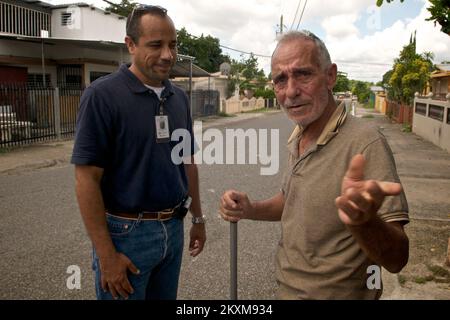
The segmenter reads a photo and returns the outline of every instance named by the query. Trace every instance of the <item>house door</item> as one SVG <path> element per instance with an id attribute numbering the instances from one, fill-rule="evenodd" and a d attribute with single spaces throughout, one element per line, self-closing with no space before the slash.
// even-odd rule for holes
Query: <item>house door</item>
<path id="1" fill-rule="evenodd" d="M 28 120 L 27 103 L 27 67 L 22 67 L 0 66 L 0 100 L 1 112 L 3 113 L 2 117 L 10 119 L 24 121 Z"/>

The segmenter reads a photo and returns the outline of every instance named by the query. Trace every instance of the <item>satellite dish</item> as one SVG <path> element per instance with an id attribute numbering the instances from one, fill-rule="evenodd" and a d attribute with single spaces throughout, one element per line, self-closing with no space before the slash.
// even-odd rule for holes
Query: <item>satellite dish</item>
<path id="1" fill-rule="evenodd" d="M 223 75 L 229 75 L 231 70 L 231 65 L 229 63 L 225 62 L 220 65 L 220 73 Z"/>

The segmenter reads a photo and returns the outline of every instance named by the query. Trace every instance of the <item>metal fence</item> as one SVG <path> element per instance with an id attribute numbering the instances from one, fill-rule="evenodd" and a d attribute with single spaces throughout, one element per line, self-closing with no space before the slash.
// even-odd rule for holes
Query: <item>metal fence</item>
<path id="1" fill-rule="evenodd" d="M 217 115 L 220 109 L 220 100 L 219 95 L 220 97 L 219 91 L 215 90 L 192 90 L 192 104 L 191 108 L 192 112 L 192 117 L 195 118 L 206 116 Z"/>
<path id="2" fill-rule="evenodd" d="M 393 120 L 398 123 L 403 124 L 407 124 L 412 125 L 413 119 L 413 107 L 408 105 L 406 105 L 392 101 L 387 101 L 386 111 L 386 115 Z"/>
<path id="3" fill-rule="evenodd" d="M 72 136 L 75 129 L 76 115 L 83 89 L 79 88 L 55 88 L 40 86 L 31 86 L 23 84 L 0 84 L 0 147 L 9 147 L 62 138 Z"/>
<path id="4" fill-rule="evenodd" d="M 0 148 L 24 145 L 39 142 L 72 137 L 75 131 L 76 119 L 78 109 L 83 90 L 77 86 L 52 87 L 44 86 L 32 86 L 24 84 L 0 84 Z M 192 100 L 192 117 L 196 118 L 204 116 L 216 115 L 220 111 L 219 92 L 215 90 L 194 90 Z"/>

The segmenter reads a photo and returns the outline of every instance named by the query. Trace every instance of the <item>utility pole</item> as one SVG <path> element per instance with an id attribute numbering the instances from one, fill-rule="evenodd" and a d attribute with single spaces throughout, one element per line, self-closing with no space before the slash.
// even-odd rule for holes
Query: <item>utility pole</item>
<path id="1" fill-rule="evenodd" d="M 283 34 L 283 15 L 281 15 L 280 22 L 280 35 Z"/>
<path id="2" fill-rule="evenodd" d="M 280 20 L 279 29 L 276 30 L 276 36 L 281 36 L 283 32 L 284 25 L 283 24 L 283 15 L 281 15 Z M 277 26 L 278 28 L 278 25 Z"/>

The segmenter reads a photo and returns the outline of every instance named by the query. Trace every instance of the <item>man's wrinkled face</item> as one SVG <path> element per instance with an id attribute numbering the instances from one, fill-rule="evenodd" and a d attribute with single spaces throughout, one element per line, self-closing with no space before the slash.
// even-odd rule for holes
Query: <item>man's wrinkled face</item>
<path id="1" fill-rule="evenodd" d="M 315 121 L 320 118 L 328 104 L 330 96 L 329 94 L 335 83 L 335 77 L 336 69 L 335 65 L 330 65 L 325 70 L 321 67 L 318 49 L 313 41 L 306 39 L 294 39 L 280 44 L 274 53 L 272 60 L 272 77 L 276 96 L 278 101 L 286 112 L 289 118 L 302 127 L 305 128 Z"/>
<path id="2" fill-rule="evenodd" d="M 177 55 L 177 45 L 176 30 L 173 23 L 169 17 L 163 17 L 156 15 L 145 14 L 140 18 L 140 36 L 136 44 L 129 38 L 127 42 L 130 54 L 133 56 L 133 62 L 145 79 L 148 85 L 160 86 L 163 80 L 168 79 L 170 71 L 176 61 Z"/>

